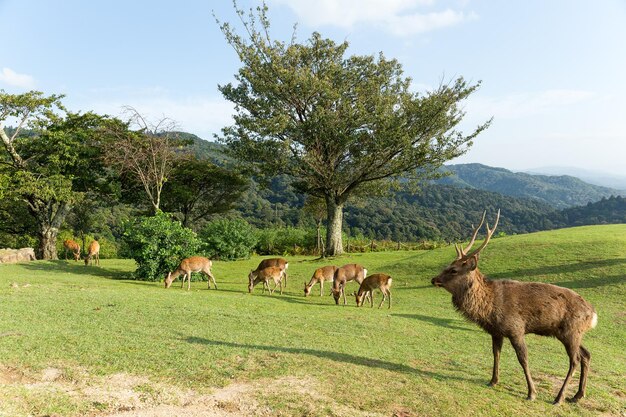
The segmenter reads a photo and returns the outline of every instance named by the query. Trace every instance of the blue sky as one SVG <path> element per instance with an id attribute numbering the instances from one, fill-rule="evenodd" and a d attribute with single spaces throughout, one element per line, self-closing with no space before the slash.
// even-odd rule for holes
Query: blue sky
<path id="1" fill-rule="evenodd" d="M 288 41 L 294 23 L 298 22 L 298 40 L 305 41 L 314 30 L 331 39 L 350 42 L 349 54 L 376 54 L 380 51 L 401 61 L 416 90 L 427 89 L 458 76 L 483 83 L 480 90 L 467 102 L 465 126 L 471 127 L 493 116 L 493 126 L 476 139 L 474 147 L 455 163 L 477 162 L 519 171 L 547 166 L 569 166 L 626 175 L 626 2 L 622 0 L 566 0 L 490 1 L 464 0 L 268 0 L 274 37 Z M 221 98 L 216 85 L 229 82 L 240 65 L 235 54 L 226 43 L 213 18 L 211 10 L 223 21 L 237 22 L 231 1 L 91 0 L 0 0 L 0 89 L 14 93 L 35 89 L 49 93 L 66 93 L 65 104 L 71 109 L 120 115 L 122 105 L 131 105 L 154 119 L 166 115 L 178 121 L 181 129 L 209 139 L 230 121 L 231 106 Z M 258 5 L 257 1 L 240 1 L 242 8 Z"/>

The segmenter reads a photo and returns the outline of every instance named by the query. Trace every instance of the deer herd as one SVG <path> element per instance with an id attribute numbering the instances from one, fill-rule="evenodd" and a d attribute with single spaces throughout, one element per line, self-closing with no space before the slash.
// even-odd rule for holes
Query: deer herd
<path id="1" fill-rule="evenodd" d="M 558 404 L 563 401 L 566 389 L 577 366 L 580 365 L 579 389 L 569 401 L 576 402 L 585 396 L 591 353 L 581 344 L 584 333 L 596 326 L 598 317 L 593 307 L 577 293 L 569 289 L 545 283 L 508 280 L 490 280 L 478 270 L 479 255 L 489 242 L 499 222 L 500 214 L 499 209 L 492 229 L 487 222 L 485 240 L 470 253 L 480 229 L 485 222 L 485 212 L 479 225 L 474 230 L 468 245 L 464 248 L 455 244 L 457 257 L 435 277 L 430 282 L 436 287 L 441 287 L 451 293 L 453 306 L 468 320 L 475 323 L 492 337 L 493 369 L 489 387 L 499 383 L 499 360 L 504 338 L 509 339 L 524 373 L 528 389 L 527 400 L 534 400 L 537 392 L 530 374 L 525 336 L 529 333 L 555 337 L 563 344 L 569 358 L 569 368 L 564 381 L 553 403 Z M 329 265 L 316 269 L 308 283 L 304 281 L 304 297 L 309 296 L 314 286 L 319 283 L 322 297 L 325 281 L 331 285 L 331 293 L 337 306 L 342 298 L 346 306 L 345 286 L 348 282 L 355 281 L 359 286 L 358 291 L 352 293 L 358 306 L 362 306 L 368 298 L 373 308 L 373 291 L 378 288 L 383 296 L 379 309 L 387 298 L 390 309 L 392 277 L 381 272 L 367 276 L 367 269 L 358 264 L 347 264 L 340 267 Z M 262 260 L 257 267 L 248 274 L 248 290 L 250 294 L 258 283 L 263 283 L 263 293 L 267 290 L 271 296 L 278 286 L 281 295 L 287 284 L 288 261 L 282 257 Z M 204 257 L 195 256 L 181 260 L 177 269 L 165 275 L 165 288 L 169 288 L 174 280 L 182 274 L 182 288 L 186 279 L 190 290 L 191 272 L 201 272 L 207 276 L 209 290 L 213 281 L 214 289 L 218 289 L 211 271 L 212 261 Z M 89 247 L 85 263 L 92 259 L 98 263 L 99 244 L 95 240 Z M 73 241 L 67 239 L 64 243 L 65 248 L 73 253 L 75 261 L 80 258 L 80 247 Z"/>

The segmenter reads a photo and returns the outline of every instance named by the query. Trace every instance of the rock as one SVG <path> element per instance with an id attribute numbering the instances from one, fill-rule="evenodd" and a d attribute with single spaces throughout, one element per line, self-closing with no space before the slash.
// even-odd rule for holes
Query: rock
<path id="1" fill-rule="evenodd" d="M 4 249 L 0 250 L 0 263 L 14 263 L 28 261 L 36 260 L 35 253 L 33 248 L 23 248 L 21 249 Z"/>

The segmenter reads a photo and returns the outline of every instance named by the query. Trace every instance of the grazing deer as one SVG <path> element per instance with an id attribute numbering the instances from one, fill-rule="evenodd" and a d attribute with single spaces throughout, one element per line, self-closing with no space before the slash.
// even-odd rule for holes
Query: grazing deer
<path id="1" fill-rule="evenodd" d="M 287 260 L 283 258 L 269 258 L 261 261 L 257 267 L 253 272 L 256 274 L 263 269 L 270 267 L 278 267 L 284 271 L 284 276 L 283 281 L 285 289 L 287 285 L 287 270 L 289 265 Z"/>
<path id="2" fill-rule="evenodd" d="M 76 262 L 80 259 L 80 247 L 78 243 L 70 239 L 68 239 L 63 242 L 63 245 L 65 249 L 65 258 L 67 261 L 68 257 L 68 251 L 71 251 Z"/>
<path id="3" fill-rule="evenodd" d="M 313 286 L 318 283 L 320 284 L 320 296 L 324 295 L 323 294 L 323 286 L 325 281 L 329 281 L 332 282 L 334 277 L 335 271 L 339 268 L 333 265 L 331 266 L 326 266 L 316 269 L 313 275 L 308 284 L 304 281 L 304 296 L 307 297 L 311 292 Z"/>
<path id="4" fill-rule="evenodd" d="M 388 296 L 389 302 L 388 308 L 391 309 L 391 294 L 390 287 L 392 283 L 392 278 L 388 275 L 378 273 L 380 274 L 374 274 L 367 277 L 361 282 L 358 292 L 352 294 L 355 296 L 357 307 L 362 306 L 367 295 L 369 295 L 371 307 L 373 307 L 373 289 L 379 288 L 383 294 L 383 298 L 378 308 L 380 308 Z"/>
<path id="5" fill-rule="evenodd" d="M 340 297 L 343 295 L 344 305 L 346 305 L 345 286 L 348 281 L 355 281 L 360 284 L 361 284 L 367 274 L 367 270 L 360 265 L 356 264 L 347 264 L 337 269 L 334 274 L 332 292 L 336 303 L 338 306 Z"/>
<path id="6" fill-rule="evenodd" d="M 255 271 L 251 271 L 249 275 L 249 284 L 248 289 L 250 294 L 256 285 L 261 282 L 263 282 L 263 290 L 262 294 L 264 294 L 266 287 L 271 295 L 275 290 L 277 285 L 280 285 L 280 293 L 282 296 L 283 290 L 283 285 L 282 281 L 285 275 L 285 270 L 279 267 L 274 266 L 272 267 L 267 267 L 263 269 Z M 273 289 L 269 289 L 269 281 L 272 280 L 275 284 Z"/>
<path id="7" fill-rule="evenodd" d="M 545 283 L 529 282 L 522 282 L 511 280 L 489 280 L 477 268 L 480 253 L 486 246 L 493 234 L 499 221 L 500 210 L 492 230 L 487 223 L 487 234 L 483 243 L 474 252 L 468 253 L 485 218 L 475 230 L 469 245 L 465 249 L 455 245 L 458 257 L 436 277 L 431 280 L 433 285 L 444 288 L 451 293 L 454 306 L 468 319 L 476 323 L 492 336 L 492 348 L 494 359 L 492 377 L 489 385 L 494 386 L 499 381 L 499 359 L 504 336 L 509 339 L 516 353 L 524 372 L 528 388 L 528 401 L 536 398 L 536 390 L 532 380 L 528 365 L 525 334 L 534 333 L 539 335 L 556 337 L 564 346 L 569 357 L 569 369 L 562 386 L 553 403 L 558 404 L 562 402 L 566 388 L 577 365 L 581 363 L 581 372 L 578 391 L 570 401 L 576 402 L 585 396 L 586 386 L 591 356 L 589 351 L 581 345 L 583 334 L 597 325 L 597 315 L 592 306 L 575 292 L 569 289 Z"/>
<path id="8" fill-rule="evenodd" d="M 99 256 L 100 246 L 97 240 L 93 240 L 90 244 L 88 248 L 87 253 L 84 260 L 85 264 L 85 265 L 89 265 L 90 260 L 93 266 L 94 258 L 95 260 L 95 264 L 99 266 Z"/>
<path id="9" fill-rule="evenodd" d="M 186 258 L 181 261 L 177 269 L 168 273 L 165 279 L 165 287 L 166 289 L 170 287 L 172 283 L 178 276 L 183 275 L 181 286 L 182 289 L 184 286 L 185 280 L 187 280 L 188 286 L 187 290 L 190 290 L 191 273 L 196 272 L 200 272 L 207 275 L 208 289 L 210 289 L 211 280 L 213 283 L 216 290 L 217 288 L 215 279 L 211 272 L 212 262 L 210 259 L 198 256 L 191 256 L 193 257 Z"/>

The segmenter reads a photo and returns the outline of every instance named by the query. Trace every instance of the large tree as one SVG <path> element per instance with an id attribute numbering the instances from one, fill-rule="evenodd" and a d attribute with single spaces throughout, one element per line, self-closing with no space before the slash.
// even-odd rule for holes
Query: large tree
<path id="1" fill-rule="evenodd" d="M 45 259 L 57 259 L 56 240 L 58 232 L 74 204 L 81 199 L 86 190 L 96 187 L 102 171 L 99 166 L 100 143 L 106 130 L 104 126 L 114 121 L 92 113 L 78 114 L 65 111 L 60 101 L 62 97 L 54 95 L 46 97 L 40 92 L 33 91 L 13 96 L 0 90 L 0 136 L 3 147 L 0 156 L 0 170 L 8 182 L 5 199 L 24 203 L 35 222 L 39 244 L 37 250 L 39 257 Z M 8 128 L 4 127 L 4 122 L 15 122 L 18 127 Z"/>
<path id="2" fill-rule="evenodd" d="M 489 125 L 489 120 L 466 135 L 456 129 L 465 114 L 459 104 L 475 91 L 479 84 L 469 84 L 461 78 L 422 94 L 411 90 L 411 79 L 404 76 L 401 63 L 383 56 L 346 56 L 347 42 L 338 44 L 315 33 L 304 43 L 297 43 L 294 35 L 290 42 L 272 40 L 269 34 L 270 23 L 264 5 L 246 15 L 242 10 L 237 10 L 245 29 L 246 36 L 239 35 L 230 24 L 218 22 L 226 39 L 238 54 L 242 65 L 235 77 L 236 82 L 218 86 L 224 97 L 235 104 L 235 125 L 223 129 L 222 139 L 235 156 L 263 174 L 286 173 L 296 179 L 295 185 L 308 194 L 325 200 L 328 219 L 326 255 L 342 254 L 342 226 L 344 205 L 355 192 L 365 193 L 368 187 L 386 186 L 403 178 L 418 180 L 429 177 L 445 162 L 466 152 L 476 136 Z"/>

